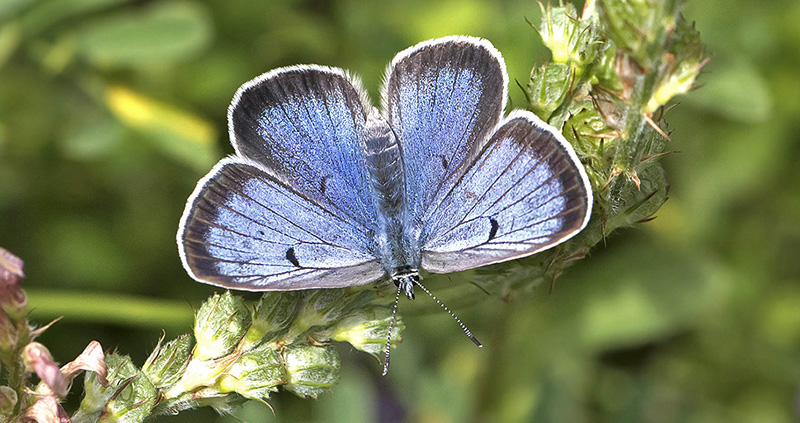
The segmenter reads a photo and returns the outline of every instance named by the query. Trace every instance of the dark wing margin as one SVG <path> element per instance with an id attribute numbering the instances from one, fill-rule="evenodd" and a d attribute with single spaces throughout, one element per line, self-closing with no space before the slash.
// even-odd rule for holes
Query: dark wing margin
<path id="1" fill-rule="evenodd" d="M 430 211 L 421 240 L 423 269 L 436 273 L 445 273 L 469 269 L 493 263 L 524 257 L 552 247 L 570 238 L 582 230 L 588 222 L 592 207 L 592 191 L 584 169 L 573 149 L 559 131 L 543 122 L 531 112 L 515 110 L 492 135 L 487 145 L 449 191 L 440 193 L 434 201 L 435 208 Z"/>

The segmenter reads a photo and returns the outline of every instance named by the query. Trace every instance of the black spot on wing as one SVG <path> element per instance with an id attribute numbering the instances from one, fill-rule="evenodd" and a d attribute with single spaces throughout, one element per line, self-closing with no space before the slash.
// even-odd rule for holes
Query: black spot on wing
<path id="1" fill-rule="evenodd" d="M 499 228 L 499 224 L 496 219 L 489 217 L 491 227 L 490 230 L 489 237 L 487 241 L 487 242 L 490 241 L 496 237 Z"/>
<path id="2" fill-rule="evenodd" d="M 447 170 L 449 165 L 449 164 L 445 156 L 443 155 L 441 155 L 441 163 L 444 170 Z"/>
<path id="3" fill-rule="evenodd" d="M 324 195 L 327 189 L 327 180 L 329 179 L 329 175 L 326 175 L 322 177 L 320 184 L 320 193 Z"/>
<path id="4" fill-rule="evenodd" d="M 286 251 L 286 259 L 291 262 L 294 266 L 299 267 L 300 267 L 300 265 L 295 254 L 295 251 L 293 246 Z"/>

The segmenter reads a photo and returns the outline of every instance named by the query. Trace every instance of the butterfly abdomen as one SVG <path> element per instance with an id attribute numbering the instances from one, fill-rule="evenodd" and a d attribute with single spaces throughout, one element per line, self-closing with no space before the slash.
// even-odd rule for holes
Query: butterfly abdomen
<path id="1" fill-rule="evenodd" d="M 415 272 L 419 269 L 420 257 L 418 248 L 413 248 L 413 241 L 407 230 L 407 208 L 404 169 L 401 152 L 394 132 L 377 109 L 373 109 L 368 118 L 366 127 L 367 137 L 365 152 L 365 159 L 372 178 L 375 206 L 378 213 L 376 217 L 378 230 L 376 238 L 384 268 L 390 275 L 396 274 L 398 269 Z"/>

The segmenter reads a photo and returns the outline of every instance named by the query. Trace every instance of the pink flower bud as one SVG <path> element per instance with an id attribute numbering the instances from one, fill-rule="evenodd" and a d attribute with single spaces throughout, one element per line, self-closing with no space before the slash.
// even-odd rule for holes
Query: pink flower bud
<path id="1" fill-rule="evenodd" d="M 48 349 L 43 345 L 37 342 L 32 342 L 24 347 L 22 353 L 22 357 L 27 367 L 33 369 L 43 383 L 59 398 L 64 398 L 67 394 L 70 381 L 61 371 L 58 365 L 54 361 Z"/>
<path id="2" fill-rule="evenodd" d="M 70 382 L 83 370 L 96 372 L 98 382 L 104 387 L 109 386 L 106 379 L 107 373 L 107 368 L 104 360 L 105 356 L 100 343 L 96 341 L 92 341 L 76 359 L 62 367 L 61 371 Z"/>
<path id="3" fill-rule="evenodd" d="M 24 277 L 23 267 L 24 263 L 21 259 L 3 248 L 0 248 L 0 280 L 4 283 L 18 283 L 19 279 Z M 4 282 L 7 280 L 11 282 Z M 17 279 L 11 279 L 15 277 Z"/>
<path id="4" fill-rule="evenodd" d="M 0 305 L 12 319 L 22 318 L 26 315 L 27 299 L 26 295 L 20 285 L 20 279 L 24 277 L 23 266 L 23 261 L 3 248 L 0 248 Z"/>
<path id="5" fill-rule="evenodd" d="M 22 422 L 53 423 L 72 423 L 66 412 L 57 401 L 55 397 L 48 395 L 39 398 L 32 406 L 27 409 L 22 417 Z"/>

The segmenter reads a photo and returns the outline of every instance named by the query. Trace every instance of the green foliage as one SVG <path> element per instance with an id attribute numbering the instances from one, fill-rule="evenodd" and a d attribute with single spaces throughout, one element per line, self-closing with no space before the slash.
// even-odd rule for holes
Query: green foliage
<path id="1" fill-rule="evenodd" d="M 108 16 L 95 21 L 91 21 L 77 30 L 75 35 L 78 53 L 96 66 L 100 67 L 163 66 L 181 62 L 203 50 L 211 39 L 210 21 L 204 8 L 195 3 L 185 2 L 166 2 L 149 4 L 145 10 Z"/>

